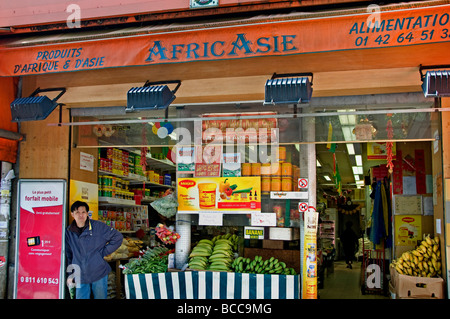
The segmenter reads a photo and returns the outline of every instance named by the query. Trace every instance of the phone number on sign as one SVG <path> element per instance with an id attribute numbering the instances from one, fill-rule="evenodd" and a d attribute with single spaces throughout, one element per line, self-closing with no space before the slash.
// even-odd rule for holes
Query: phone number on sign
<path id="1" fill-rule="evenodd" d="M 25 276 L 21 276 L 20 278 L 20 282 L 23 283 L 28 283 L 47 284 L 55 284 L 55 285 L 59 284 L 59 279 L 57 278 L 36 277 Z"/>
<path id="2" fill-rule="evenodd" d="M 360 46 L 365 46 L 370 45 L 371 39 L 375 43 L 379 45 L 400 44 L 406 44 L 419 42 L 421 41 L 434 40 L 437 38 L 442 39 L 440 40 L 450 39 L 450 33 L 449 29 L 443 29 L 440 34 L 435 34 L 435 30 L 424 30 L 418 35 L 413 33 L 412 31 L 399 34 L 400 35 L 392 36 L 389 34 L 385 34 L 379 35 L 374 39 L 372 39 L 368 36 L 360 36 L 355 39 L 355 45 L 359 47 Z"/>

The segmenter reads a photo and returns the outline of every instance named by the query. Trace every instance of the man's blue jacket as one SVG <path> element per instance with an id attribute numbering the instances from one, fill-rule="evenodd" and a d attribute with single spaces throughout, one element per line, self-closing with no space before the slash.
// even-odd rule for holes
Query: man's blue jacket
<path id="1" fill-rule="evenodd" d="M 123 242 L 123 237 L 121 233 L 102 222 L 87 218 L 88 224 L 84 229 L 80 235 L 74 229 L 74 223 L 67 227 L 65 235 L 65 242 L 67 262 L 67 266 L 72 264 L 80 266 L 80 283 L 91 283 L 96 281 L 107 275 L 112 270 L 108 263 L 103 257 L 107 256 L 119 248 Z"/>

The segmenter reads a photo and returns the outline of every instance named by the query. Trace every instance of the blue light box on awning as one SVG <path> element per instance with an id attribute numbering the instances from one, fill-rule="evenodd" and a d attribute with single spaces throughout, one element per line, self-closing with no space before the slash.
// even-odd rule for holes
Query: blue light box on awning
<path id="1" fill-rule="evenodd" d="M 312 84 L 308 77 L 290 77 L 286 78 L 273 78 L 266 81 L 265 88 L 265 105 L 269 104 L 273 105 L 280 104 L 294 104 L 307 103 L 311 100 L 312 92 Z"/>
<path id="2" fill-rule="evenodd" d="M 16 98 L 10 105 L 12 120 L 12 122 L 33 121 L 46 119 L 51 113 L 58 105 L 57 100 L 65 93 L 66 89 L 64 88 L 58 88 L 44 89 L 42 90 L 38 88 L 28 97 Z M 48 92 L 51 91 L 62 91 L 56 98 L 52 99 L 44 95 L 40 96 L 35 96 L 38 94 L 44 92 Z"/>

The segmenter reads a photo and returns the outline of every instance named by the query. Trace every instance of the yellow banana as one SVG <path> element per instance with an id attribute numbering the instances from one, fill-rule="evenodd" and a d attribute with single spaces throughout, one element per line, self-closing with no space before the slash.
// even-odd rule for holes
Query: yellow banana
<path id="1" fill-rule="evenodd" d="M 432 247 L 433 252 L 434 252 L 438 251 L 439 247 L 439 246 L 440 245 L 437 244 L 433 245 L 433 249 Z"/>
<path id="2" fill-rule="evenodd" d="M 421 254 L 426 253 L 426 246 L 422 244 L 417 248 L 423 253 Z"/>
<path id="3" fill-rule="evenodd" d="M 421 252 L 417 249 L 413 250 L 412 253 L 413 255 L 418 257 L 422 255 Z"/>
<path id="4" fill-rule="evenodd" d="M 398 273 L 403 274 L 404 274 L 402 268 L 398 267 L 398 264 L 395 268 Z"/>
<path id="5" fill-rule="evenodd" d="M 431 246 L 433 243 L 431 240 L 430 236 L 428 234 L 425 238 L 426 243 Z"/>
<path id="6" fill-rule="evenodd" d="M 436 268 L 437 270 L 437 260 L 436 259 L 432 259 L 432 264 L 435 270 Z"/>
<path id="7" fill-rule="evenodd" d="M 418 264 L 419 269 L 422 270 L 424 269 L 423 265 L 420 261 Z"/>

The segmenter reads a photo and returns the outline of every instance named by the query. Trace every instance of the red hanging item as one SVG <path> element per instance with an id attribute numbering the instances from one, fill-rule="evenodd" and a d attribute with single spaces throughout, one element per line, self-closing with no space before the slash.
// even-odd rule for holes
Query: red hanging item
<path id="1" fill-rule="evenodd" d="M 387 160 L 387 165 L 388 169 L 390 175 L 391 173 L 392 175 L 394 166 L 393 161 L 393 153 L 392 151 L 393 143 L 392 141 L 388 141 L 386 142 Z M 388 114 L 389 120 L 388 118 L 386 130 L 387 130 L 387 136 L 389 140 L 393 140 L 393 128 L 391 118 L 392 114 Z"/>

